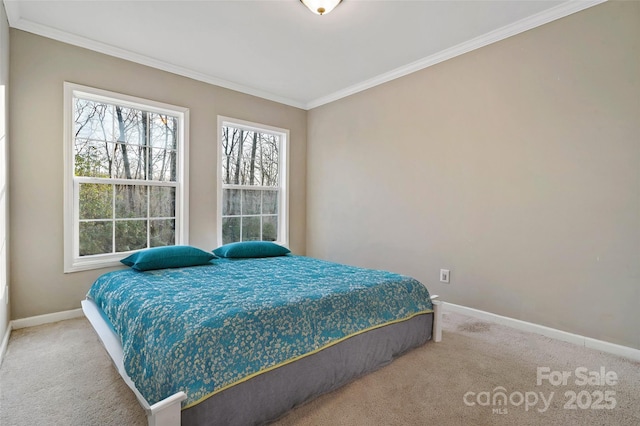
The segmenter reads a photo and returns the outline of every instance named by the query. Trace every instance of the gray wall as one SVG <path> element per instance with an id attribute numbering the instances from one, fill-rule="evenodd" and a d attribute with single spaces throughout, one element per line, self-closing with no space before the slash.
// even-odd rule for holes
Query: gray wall
<path id="1" fill-rule="evenodd" d="M 11 29 L 11 80 L 12 148 L 10 153 L 11 227 L 10 257 L 11 261 L 12 319 L 78 308 L 91 284 L 105 269 L 67 274 L 63 273 L 63 83 L 67 81 L 190 108 L 190 156 L 189 160 L 190 204 L 190 244 L 206 249 L 216 248 L 216 212 L 217 114 L 290 129 L 290 245 L 293 252 L 301 254 L 305 253 L 306 143 L 306 111 L 214 86 L 27 33 Z"/>
<path id="2" fill-rule="evenodd" d="M 640 349 L 640 2 L 608 2 L 358 94 L 312 110 L 308 119 L 307 253 L 312 256 L 370 267 L 387 269 L 415 276 L 447 301 Z M 439 268 L 451 269 L 451 283 L 447 285 L 438 282 Z"/>

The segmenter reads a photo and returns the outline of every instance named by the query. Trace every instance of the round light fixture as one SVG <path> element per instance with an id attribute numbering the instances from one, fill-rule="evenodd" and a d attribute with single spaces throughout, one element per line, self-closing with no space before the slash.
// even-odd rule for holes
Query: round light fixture
<path id="1" fill-rule="evenodd" d="M 306 7 L 314 13 L 319 15 L 323 15 L 327 14 L 333 10 L 337 5 L 341 3 L 342 0 L 300 0 Z"/>

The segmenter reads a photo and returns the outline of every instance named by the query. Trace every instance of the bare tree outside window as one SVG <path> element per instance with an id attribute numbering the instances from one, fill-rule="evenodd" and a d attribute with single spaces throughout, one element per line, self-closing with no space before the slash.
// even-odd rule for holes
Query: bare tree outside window
<path id="1" fill-rule="evenodd" d="M 79 204 L 79 256 L 124 252 L 150 247 L 175 244 L 176 196 L 176 162 L 178 122 L 178 117 L 112 104 L 74 97 L 74 176 L 78 178 Z"/>
<path id="2" fill-rule="evenodd" d="M 277 241 L 279 234 L 278 226 L 280 193 L 281 189 L 280 163 L 281 135 L 274 133 L 264 132 L 226 125 L 221 127 L 222 204 L 222 244 L 241 241 Z"/>

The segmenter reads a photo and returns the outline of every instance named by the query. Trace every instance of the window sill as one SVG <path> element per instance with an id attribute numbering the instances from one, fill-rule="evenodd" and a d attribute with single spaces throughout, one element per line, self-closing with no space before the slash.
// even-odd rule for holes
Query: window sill
<path id="1" fill-rule="evenodd" d="M 119 254 L 118 253 L 117 257 L 109 256 L 105 258 L 97 259 L 76 259 L 69 264 L 65 264 L 64 273 L 71 273 L 84 271 L 98 269 L 113 267 L 118 266 L 125 266 L 119 261 L 127 255 Z"/>

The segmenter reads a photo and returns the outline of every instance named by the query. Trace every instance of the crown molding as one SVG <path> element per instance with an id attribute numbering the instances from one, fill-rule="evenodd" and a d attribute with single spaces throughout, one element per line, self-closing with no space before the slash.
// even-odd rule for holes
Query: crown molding
<path id="1" fill-rule="evenodd" d="M 219 78 L 123 49 L 75 35 L 21 18 L 19 1 L 4 0 L 9 25 L 14 28 L 108 55 L 137 63 L 203 82 L 305 110 L 309 110 L 335 101 L 423 69 L 463 54 L 529 30 L 602 3 L 608 0 L 571 0 L 544 11 L 439 52 L 414 62 L 319 98 L 306 103 Z"/>
<path id="2" fill-rule="evenodd" d="M 608 0 L 572 0 L 482 35 L 419 60 L 328 95 L 316 99 L 306 104 L 304 109 L 309 110 L 335 101 L 415 72 L 439 63 L 529 30 L 602 3 Z"/>
<path id="3" fill-rule="evenodd" d="M 20 15 L 20 2 L 4 0 L 10 26 L 14 28 L 65 43 L 129 61 L 203 82 L 210 84 L 279 103 L 302 109 L 306 107 L 304 103 L 285 97 L 277 95 L 251 87 L 243 85 L 202 73 L 180 66 L 156 59 L 124 49 L 59 30 L 31 21 L 23 19 Z"/>
<path id="4" fill-rule="evenodd" d="M 20 20 L 21 12 L 21 6 L 20 2 L 16 1 L 3 0 L 3 2 L 8 22 L 11 27 L 14 27 L 14 23 L 18 22 Z"/>

